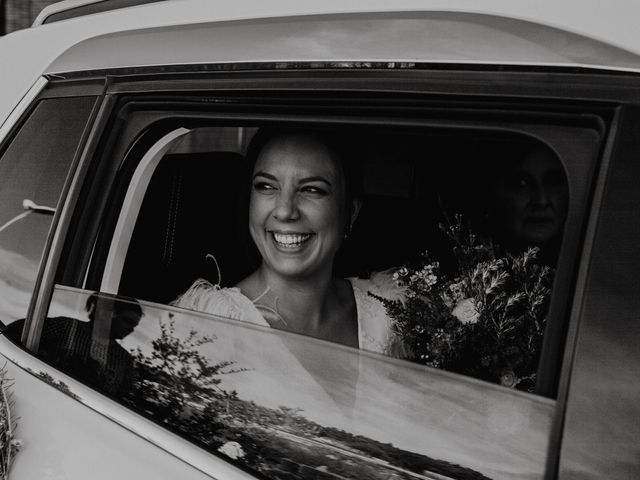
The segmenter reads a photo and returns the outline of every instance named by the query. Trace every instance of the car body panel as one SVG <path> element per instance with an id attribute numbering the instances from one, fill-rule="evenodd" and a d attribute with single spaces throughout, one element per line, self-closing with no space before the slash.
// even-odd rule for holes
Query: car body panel
<path id="1" fill-rule="evenodd" d="M 9 477 L 13 480 L 87 478 L 105 480 L 116 478 L 193 479 L 211 479 L 203 470 L 216 471 L 225 479 L 253 478 L 214 456 L 186 443 L 180 438 L 146 420 L 53 368 L 14 345 L 4 337 L 0 337 L 0 351 L 6 360 L 7 378 L 11 379 L 12 413 L 17 420 L 16 439 L 22 443 Z"/>

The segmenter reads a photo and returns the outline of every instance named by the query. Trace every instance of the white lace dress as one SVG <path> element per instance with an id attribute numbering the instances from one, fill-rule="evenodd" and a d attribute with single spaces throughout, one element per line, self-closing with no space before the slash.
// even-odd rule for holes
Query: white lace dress
<path id="1" fill-rule="evenodd" d="M 368 294 L 370 292 L 389 299 L 387 289 L 389 282 L 387 272 L 378 272 L 369 279 L 348 278 L 353 290 L 357 311 L 359 349 L 380 353 L 387 353 L 391 335 L 391 322 L 382 303 Z M 222 288 L 215 286 L 203 279 L 198 279 L 191 287 L 172 304 L 179 307 L 213 314 L 236 320 L 248 322 L 263 326 L 270 326 L 251 299 L 245 296 L 238 287 Z"/>

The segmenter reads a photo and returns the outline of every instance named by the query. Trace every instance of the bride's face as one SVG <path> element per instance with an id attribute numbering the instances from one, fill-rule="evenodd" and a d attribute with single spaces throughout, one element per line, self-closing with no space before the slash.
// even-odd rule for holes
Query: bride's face
<path id="1" fill-rule="evenodd" d="M 342 241 L 346 222 L 345 203 L 345 180 L 341 168 L 324 145 L 310 137 L 300 136 L 277 137 L 267 143 L 259 155 L 253 172 L 249 211 L 250 233 L 263 259 L 263 267 L 272 273 L 290 278 L 307 278 L 319 272 L 330 273 L 334 257 Z"/>

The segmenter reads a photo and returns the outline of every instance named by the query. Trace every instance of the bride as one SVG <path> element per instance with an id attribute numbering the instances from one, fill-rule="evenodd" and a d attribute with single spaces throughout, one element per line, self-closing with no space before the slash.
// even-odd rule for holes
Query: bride
<path id="1" fill-rule="evenodd" d="M 336 144 L 318 134 L 293 131 L 274 131 L 262 129 L 252 140 L 249 150 L 249 158 L 253 163 L 250 187 L 248 221 L 250 235 L 261 256 L 260 267 L 232 288 L 221 288 L 200 278 L 172 304 L 178 306 L 302 334 L 380 353 L 388 353 L 390 337 L 390 321 L 381 303 L 370 296 L 368 292 L 387 295 L 375 281 L 384 274 L 369 280 L 336 278 L 333 274 L 334 258 L 341 244 L 348 235 L 358 215 L 361 205 L 357 184 L 346 159 Z"/>

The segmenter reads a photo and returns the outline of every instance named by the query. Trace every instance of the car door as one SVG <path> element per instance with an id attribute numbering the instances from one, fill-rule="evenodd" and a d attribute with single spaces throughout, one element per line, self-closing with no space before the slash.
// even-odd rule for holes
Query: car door
<path id="1" fill-rule="evenodd" d="M 239 97 L 208 79 L 162 76 L 151 86 L 128 77 L 110 84 L 91 138 L 73 175 L 43 272 L 43 289 L 35 304 L 32 320 L 23 334 L 24 345 L 47 363 L 38 368 L 69 387 L 80 410 L 89 406 L 111 419 L 111 428 L 124 428 L 166 451 L 214 477 L 239 469 L 268 476 L 353 475 L 417 477 L 428 474 L 455 478 L 553 477 L 564 405 L 561 361 L 570 324 L 574 288 L 593 185 L 614 110 L 605 105 L 532 102 L 524 88 L 519 101 L 432 96 L 427 75 L 410 87 L 388 80 L 383 97 L 347 87 L 348 81 L 326 74 L 321 84 L 334 87 L 318 94 L 319 81 L 303 74 L 290 74 L 291 91 L 283 98 L 281 76 L 268 73 L 253 81 L 235 73 L 236 80 L 266 93 Z M 234 232 L 242 195 L 242 164 L 251 135 L 266 125 L 341 131 L 364 157 L 365 209 L 340 267 L 346 275 L 401 266 L 408 250 L 420 251 L 437 237 L 438 201 L 469 206 L 472 175 L 460 175 L 492 159 L 488 154 L 522 136 L 553 146 L 564 164 L 571 192 L 571 205 L 550 304 L 543 354 L 537 391 L 528 393 L 409 362 L 176 308 L 168 304 L 200 274 L 229 287 L 250 271 Z M 132 327 L 119 339 L 110 335 L 128 317 Z M 448 253 L 447 244 L 435 245 Z M 165 357 L 169 345 L 174 356 Z"/>
<path id="2" fill-rule="evenodd" d="M 55 225 L 67 200 L 74 171 L 95 126 L 93 122 L 103 99 L 101 82 L 68 89 L 47 88 L 44 80 L 36 85 L 35 98 L 19 105 L 15 124 L 3 126 L 4 137 L 0 165 L 2 176 L 2 224 L 0 233 L 1 255 L 1 319 L 8 331 L 15 332 L 14 340 L 19 341 L 25 318 L 30 317 L 38 290 L 40 270 L 51 260 L 49 253 L 56 240 Z M 139 476 L 209 478 L 183 461 L 162 451 L 130 430 L 114 423 L 104 409 L 110 404 L 99 398 L 100 413 L 91 407 L 91 401 L 86 398 L 83 406 L 79 402 L 81 385 L 55 372 L 25 350 L 20 349 L 3 337 L 2 350 L 6 362 L 3 373 L 3 396 L 8 413 L 4 429 L 8 425 L 19 451 L 5 452 L 7 462 L 11 459 L 11 478 L 111 478 L 115 476 Z"/>

